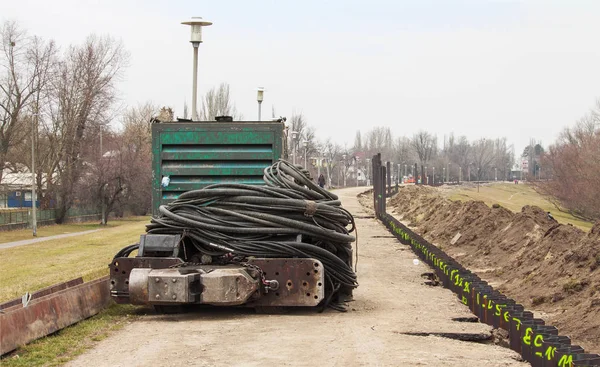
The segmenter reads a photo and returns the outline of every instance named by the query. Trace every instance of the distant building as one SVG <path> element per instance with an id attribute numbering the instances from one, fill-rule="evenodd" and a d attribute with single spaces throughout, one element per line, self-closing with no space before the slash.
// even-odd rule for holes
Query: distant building
<path id="1" fill-rule="evenodd" d="M 32 178 L 31 173 L 25 172 L 9 172 L 5 170 L 2 177 L 2 181 L 0 184 L 0 208 L 31 208 L 33 204 L 32 195 Z M 37 193 L 36 207 L 40 207 L 40 193 Z M 42 197 L 45 193 L 43 191 L 41 195 Z"/>

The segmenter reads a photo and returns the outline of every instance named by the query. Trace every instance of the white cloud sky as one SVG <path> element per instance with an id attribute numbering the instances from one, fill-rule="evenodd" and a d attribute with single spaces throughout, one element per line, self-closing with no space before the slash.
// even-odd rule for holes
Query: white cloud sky
<path id="1" fill-rule="evenodd" d="M 389 125 L 396 134 L 410 135 L 422 128 L 442 136 L 451 132 L 471 138 L 506 136 L 519 153 L 531 137 L 550 144 L 562 129 L 586 113 L 600 95 L 600 49 L 597 44 L 600 31 L 600 1 L 446 1 L 442 0 L 384 1 L 187 1 L 66 1 L 2 1 L 0 6 L 0 19 L 15 19 L 32 34 L 54 39 L 62 46 L 83 41 L 88 33 L 109 34 L 122 39 L 131 54 L 131 62 L 121 86 L 123 104 L 135 104 L 150 100 L 158 104 L 172 106 L 181 115 L 184 100 L 190 102 L 192 55 L 188 27 L 178 23 L 191 16 L 202 16 L 213 21 L 214 25 L 206 29 L 200 51 L 199 94 L 223 81 L 230 83 L 236 104 L 247 120 L 256 118 L 256 86 L 266 87 L 263 115 L 268 116 L 273 104 L 279 115 L 290 116 L 293 110 L 302 111 L 323 138 L 330 136 L 340 143 L 352 144 L 356 130 L 368 131 L 373 126 Z"/>

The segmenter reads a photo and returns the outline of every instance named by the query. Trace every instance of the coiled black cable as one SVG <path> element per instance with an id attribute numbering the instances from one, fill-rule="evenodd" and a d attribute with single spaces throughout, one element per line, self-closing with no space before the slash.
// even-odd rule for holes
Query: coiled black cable
<path id="1" fill-rule="evenodd" d="M 330 301 L 336 292 L 341 289 L 349 290 L 358 286 L 357 278 L 352 266 L 352 245 L 356 238 L 350 234 L 355 231 L 354 217 L 342 207 L 336 195 L 316 185 L 297 167 L 284 160 L 280 160 L 265 169 L 263 179 L 266 186 L 256 186 L 240 184 L 216 184 L 183 193 L 174 201 L 159 208 L 159 217 L 153 217 L 146 231 L 151 234 L 181 234 L 190 245 L 200 252 L 212 256 L 220 256 L 231 253 L 237 256 L 314 258 L 322 262 L 325 271 L 326 285 L 326 304 Z M 297 238 L 298 234 L 303 236 L 301 242 Z M 340 310 L 339 304 L 332 307 Z"/>

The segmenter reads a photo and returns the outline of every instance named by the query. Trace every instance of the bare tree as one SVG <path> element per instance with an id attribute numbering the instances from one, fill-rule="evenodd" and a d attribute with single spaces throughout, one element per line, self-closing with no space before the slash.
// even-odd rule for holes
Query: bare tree
<path id="1" fill-rule="evenodd" d="M 304 161 L 299 158 L 303 156 L 303 146 L 302 142 L 304 141 L 306 136 L 306 132 L 308 125 L 304 116 L 302 112 L 298 112 L 294 111 L 291 116 L 289 120 L 290 126 L 290 131 L 295 132 L 297 137 L 294 142 L 292 134 L 288 134 L 288 145 L 293 153 L 295 151 L 297 155 L 296 159 L 296 163 L 300 163 Z"/>
<path id="2" fill-rule="evenodd" d="M 109 37 L 100 37 L 92 35 L 82 45 L 70 47 L 59 66 L 57 76 L 54 82 L 50 108 L 51 120 L 47 127 L 47 132 L 53 159 L 48 168 L 49 177 L 58 172 L 58 182 L 51 182 L 52 186 L 57 186 L 57 223 L 63 222 L 67 212 L 74 202 L 74 188 L 81 175 L 84 149 L 88 149 L 92 144 L 84 144 L 91 137 L 87 130 L 99 131 L 114 117 L 112 108 L 117 97 L 116 85 L 127 63 L 128 55 L 121 43 Z"/>
<path id="3" fill-rule="evenodd" d="M 356 152 L 362 151 L 363 149 L 362 137 L 361 132 L 360 130 L 357 130 L 355 137 L 354 145 L 353 150 Z"/>
<path id="4" fill-rule="evenodd" d="M 228 83 L 222 83 L 217 87 L 213 88 L 208 91 L 202 100 L 200 113 L 198 115 L 201 121 L 214 121 L 216 116 L 231 116 L 235 120 L 242 120 L 243 116 L 238 112 L 234 102 L 231 100 L 230 91 L 230 87 Z"/>
<path id="5" fill-rule="evenodd" d="M 598 184 L 600 180 L 600 129 L 600 99 L 593 110 L 576 123 L 574 127 L 566 128 L 560 135 L 555 144 L 550 146 L 547 153 L 542 154 L 542 163 L 548 173 L 550 179 L 537 183 L 543 192 L 550 195 L 557 208 L 568 212 L 577 217 L 588 220 L 596 220 L 600 218 L 600 188 Z"/>
<path id="6" fill-rule="evenodd" d="M 403 136 L 396 139 L 396 143 L 394 147 L 395 152 L 393 156 L 394 162 L 402 164 L 409 164 L 410 162 L 414 162 L 414 154 L 411 143 L 411 140 Z"/>
<path id="7" fill-rule="evenodd" d="M 490 169 L 494 160 L 494 141 L 484 138 L 483 138 L 473 143 L 472 148 L 472 158 L 476 176 L 478 181 L 489 172 Z"/>
<path id="8" fill-rule="evenodd" d="M 437 138 L 431 134 L 425 131 L 421 130 L 413 136 L 411 142 L 414 150 L 420 162 L 423 166 L 427 164 L 437 152 Z"/>
<path id="9" fill-rule="evenodd" d="M 137 215 L 144 215 L 150 210 L 152 193 L 152 151 L 151 122 L 158 111 L 158 107 L 150 103 L 146 103 L 128 109 L 123 116 L 123 122 L 124 130 L 121 137 L 122 144 L 120 148 L 120 155 L 126 159 L 124 165 L 127 170 L 128 183 L 134 183 L 129 185 L 125 193 L 125 202 L 130 210 Z"/>
<path id="10" fill-rule="evenodd" d="M 188 119 L 189 118 L 189 114 L 187 102 L 184 101 L 183 112 L 183 117 L 184 119 Z"/>
<path id="11" fill-rule="evenodd" d="M 391 160 L 393 153 L 393 139 L 390 127 L 382 127 L 378 126 L 371 129 L 365 134 L 365 138 L 363 142 L 363 148 L 365 148 L 368 155 L 370 156 L 377 153 L 381 153 L 384 161 Z"/>
<path id="12" fill-rule="evenodd" d="M 323 151 L 323 155 L 325 159 L 327 180 L 328 180 L 328 186 L 332 186 L 333 179 L 334 173 L 337 172 L 336 168 L 337 168 L 341 158 L 341 153 L 342 149 L 340 145 L 333 143 L 329 137 L 322 146 Z"/>
<path id="13" fill-rule="evenodd" d="M 2 172 L 11 146 L 20 141 L 33 130 L 25 125 L 26 121 L 32 127 L 32 115 L 39 116 L 40 108 L 40 101 L 45 95 L 54 64 L 56 52 L 56 48 L 53 41 L 46 42 L 38 37 L 30 37 L 13 21 L 8 21 L 3 23 L 0 31 L 2 40 L 0 60 L 3 71 L 0 77 L 0 183 L 2 179 Z M 25 119 L 25 113 L 30 117 Z"/>

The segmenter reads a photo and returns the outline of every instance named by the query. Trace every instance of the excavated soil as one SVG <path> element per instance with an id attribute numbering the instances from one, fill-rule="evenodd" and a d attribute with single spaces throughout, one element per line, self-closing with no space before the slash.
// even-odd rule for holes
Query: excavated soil
<path id="1" fill-rule="evenodd" d="M 491 208 L 480 201 L 454 202 L 442 197 L 435 188 L 418 186 L 406 186 L 400 188 L 399 194 L 389 200 L 388 211 L 419 233 L 505 294 L 521 303 L 552 325 L 557 326 L 561 334 L 571 336 L 574 342 L 593 352 L 600 353 L 600 222 L 596 223 L 589 233 L 569 225 L 562 225 L 547 217 L 547 213 L 535 206 L 525 206 L 519 213 L 514 213 L 496 204 Z M 370 205 L 366 196 L 362 201 L 363 205 Z"/>

